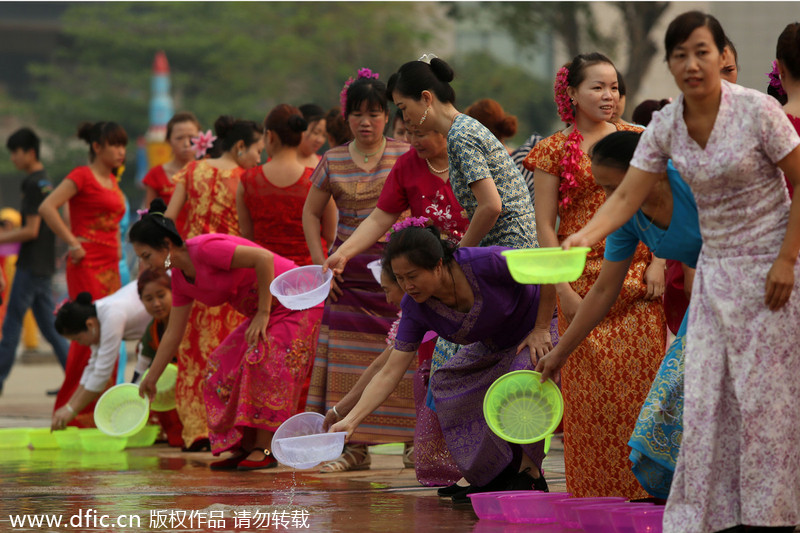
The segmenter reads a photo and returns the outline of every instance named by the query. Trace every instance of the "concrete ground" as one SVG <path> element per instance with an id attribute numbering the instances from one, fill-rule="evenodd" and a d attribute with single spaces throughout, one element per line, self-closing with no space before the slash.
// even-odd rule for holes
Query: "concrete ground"
<path id="1" fill-rule="evenodd" d="M 368 532 L 372 531 L 423 532 L 479 532 L 558 531 L 551 528 L 478 521 L 469 505 L 457 505 L 436 496 L 435 489 L 419 486 L 412 469 L 404 469 L 399 446 L 373 449 L 372 469 L 354 473 L 320 474 L 314 470 L 296 471 L 286 467 L 250 472 L 212 472 L 206 465 L 214 459 L 210 453 L 186 453 L 159 443 L 152 447 L 100 454 L 60 451 L 0 450 L 0 531 L 257 531 Z M 0 399 L 0 427 L 48 427 L 54 398 L 45 395 L 45 391 L 59 387 L 64 374 L 51 356 L 27 358 L 14 367 Z M 565 491 L 563 456 L 560 441 L 556 439 L 543 467 L 552 491 Z M 15 522 L 18 518 L 28 520 L 23 527 Z M 42 524 L 29 521 L 41 516 Z M 54 523 L 60 517 L 61 527 Z"/>

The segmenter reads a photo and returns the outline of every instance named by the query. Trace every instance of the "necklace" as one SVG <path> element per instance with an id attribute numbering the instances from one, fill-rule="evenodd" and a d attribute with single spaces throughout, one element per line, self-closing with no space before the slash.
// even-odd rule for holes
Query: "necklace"
<path id="1" fill-rule="evenodd" d="M 380 153 L 384 149 L 386 142 L 386 137 L 383 137 L 381 145 L 379 149 L 374 152 L 370 153 L 366 153 L 360 150 L 355 142 L 353 142 L 353 147 L 355 151 L 364 156 L 364 163 L 367 163 L 369 158 L 374 156 Z"/>
<path id="2" fill-rule="evenodd" d="M 442 174 L 449 171 L 449 166 L 441 170 L 437 169 L 431 164 L 430 160 L 426 158 L 425 160 L 426 160 L 427 165 L 431 172 L 438 174 Z"/>
<path id="3" fill-rule="evenodd" d="M 647 216 L 643 214 L 641 210 L 639 210 L 636 214 L 636 221 L 637 225 L 642 232 L 644 233 L 653 225 L 654 219 Z M 645 226 L 643 228 L 643 226 L 639 220 L 640 214 L 645 217 L 645 219 L 649 220 L 649 223 Z"/>

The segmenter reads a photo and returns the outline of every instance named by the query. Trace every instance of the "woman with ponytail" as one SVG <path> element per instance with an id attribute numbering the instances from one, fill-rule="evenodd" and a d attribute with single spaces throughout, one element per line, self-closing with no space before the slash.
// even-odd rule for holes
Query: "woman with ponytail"
<path id="1" fill-rule="evenodd" d="M 264 121 L 265 145 L 269 160 L 264 165 L 251 168 L 244 173 L 238 186 L 236 200 L 241 236 L 292 260 L 299 266 L 312 264 L 311 256 L 306 243 L 302 223 L 302 211 L 311 183 L 310 178 L 314 168 L 304 166 L 298 159 L 298 146 L 308 125 L 298 108 L 285 104 L 280 104 L 269 113 Z M 321 226 L 323 251 L 327 251 L 335 236 L 336 205 L 331 200 L 326 207 Z"/>
<path id="2" fill-rule="evenodd" d="M 73 394 L 68 397 L 63 405 L 56 409 L 53 415 L 51 426 L 53 430 L 63 429 L 89 405 L 93 405 L 107 387 L 115 383 L 117 364 L 122 340 L 140 340 L 146 329 L 150 318 L 138 295 L 137 281 L 133 281 L 113 294 L 93 302 L 92 297 L 88 292 L 81 292 L 74 300 L 66 302 L 58 309 L 55 320 L 55 330 L 70 341 L 90 350 L 90 357 L 81 371 L 79 382 Z"/>
<path id="3" fill-rule="evenodd" d="M 110 295 L 120 288 L 119 260 L 121 255 L 120 222 L 126 210 L 125 201 L 115 173 L 125 162 L 127 134 L 119 124 L 112 122 L 82 123 L 77 136 L 89 144 L 89 165 L 78 167 L 68 174 L 40 205 L 39 212 L 43 220 L 69 247 L 66 268 L 67 287 L 70 298 L 76 299 L 80 292 L 88 292 L 94 300 Z M 76 390 L 91 353 L 88 348 L 72 342 L 68 356 L 64 381 L 55 403 L 55 409 L 62 408 Z M 93 401 L 76 419 L 74 424 L 93 426 Z M 58 210 L 65 204 L 69 204 L 69 223 L 62 218 Z"/>
<path id="4" fill-rule="evenodd" d="M 297 266 L 293 262 L 238 236 L 219 234 L 205 234 L 183 241 L 173 222 L 162 215 L 163 203 L 157 198 L 147 214 L 131 228 L 130 239 L 138 257 L 147 268 L 161 271 L 172 269 L 172 309 L 170 319 L 147 375 L 140 384 L 140 394 L 152 397 L 156 392 L 157 381 L 166 366 L 176 354 L 191 316 L 192 302 L 199 301 L 212 308 L 225 304 L 232 305 L 245 320 L 212 349 L 207 366 L 200 377 L 212 451 L 215 455 L 231 450 L 232 456 L 209 465 L 214 470 L 249 470 L 269 468 L 278 465 L 270 450 L 272 434 L 284 421 L 296 413 L 303 384 L 312 361 L 323 305 L 304 310 L 289 310 L 272 298 L 269 287 L 274 278 Z"/>
<path id="5" fill-rule="evenodd" d="M 216 135 L 213 150 L 221 153 L 218 157 L 189 162 L 175 177 L 176 186 L 164 216 L 175 221 L 183 221 L 181 236 L 187 238 L 209 233 L 240 235 L 236 205 L 236 193 L 242 173 L 260 163 L 263 146 L 263 127 L 252 121 L 235 119 L 229 116 L 220 116 L 214 125 Z M 198 301 L 193 307 L 191 319 L 178 355 L 179 374 L 176 388 L 179 392 L 177 408 L 183 424 L 184 447 L 195 450 L 207 447 L 207 430 L 203 394 L 205 366 L 209 354 L 242 320 L 230 305 L 208 308 Z"/>
<path id="6" fill-rule="evenodd" d="M 648 248 L 641 242 L 636 249 L 619 298 L 606 317 L 578 347 L 561 372 L 561 383 L 565 401 L 564 427 L 567 488 L 577 497 L 613 495 L 640 498 L 647 496 L 630 470 L 627 442 L 665 350 L 666 328 L 661 296 L 664 289 L 664 261 L 654 259 Z M 561 118 L 568 125 L 565 129 L 539 142 L 526 159 L 525 167 L 534 171 L 537 227 L 542 246 L 554 247 L 585 225 L 607 196 L 593 178 L 588 153 L 591 146 L 610 133 L 623 130 L 642 131 L 639 127 L 610 122 L 618 100 L 617 70 L 607 57 L 599 53 L 578 55 L 557 73 L 555 85 L 555 96 Z M 598 277 L 603 259 L 604 245 L 602 241 L 590 251 L 583 275 L 576 282 L 557 284 L 559 336 L 563 335 L 582 301 Z M 556 233 L 557 214 L 561 222 Z"/>

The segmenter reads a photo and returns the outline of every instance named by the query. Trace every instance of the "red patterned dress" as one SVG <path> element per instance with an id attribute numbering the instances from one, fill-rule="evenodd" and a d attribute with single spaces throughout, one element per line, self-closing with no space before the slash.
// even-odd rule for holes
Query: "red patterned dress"
<path id="1" fill-rule="evenodd" d="M 109 175 L 112 185 L 109 189 L 98 182 L 89 166 L 83 166 L 75 169 L 64 178 L 73 181 L 78 191 L 69 201 L 70 228 L 87 253 L 78 264 L 68 260 L 66 268 L 67 287 L 70 299 L 75 299 L 80 292 L 89 292 L 95 300 L 116 292 L 121 286 L 119 271 L 120 237 L 120 222 L 125 212 L 125 201 L 115 176 Z M 70 346 L 64 380 L 53 409 L 58 409 L 69 401 L 79 384 L 81 376 L 91 355 L 91 349 L 73 342 Z M 91 402 L 70 424 L 80 427 L 94 427 L 93 412 L 95 403 Z"/>
<path id="2" fill-rule="evenodd" d="M 176 405 L 183 427 L 184 444 L 188 447 L 195 442 L 208 437 L 207 415 L 204 400 L 207 358 L 245 318 L 228 304 L 215 307 L 209 307 L 197 301 L 193 305 L 192 312 L 178 354 L 178 376 L 176 386 Z M 190 163 L 175 176 L 175 182 L 184 184 L 186 192 L 186 201 L 181 212 L 186 221 L 183 235 L 185 239 L 208 233 L 220 233 L 239 236 L 238 217 L 236 207 L 236 191 L 244 170 L 240 168 L 222 171 L 213 167 L 205 159 Z"/>
<path id="3" fill-rule="evenodd" d="M 291 260 L 299 266 L 311 265 L 312 262 L 303 231 L 302 220 L 303 207 L 311 185 L 310 177 L 313 172 L 313 168 L 307 168 L 295 183 L 286 187 L 275 186 L 265 175 L 262 166 L 257 166 L 245 172 L 241 179 L 244 190 L 244 199 L 252 221 L 254 233 L 253 241 L 271 251 Z M 323 244 L 323 251 L 328 247 Z"/>
<path id="4" fill-rule="evenodd" d="M 152 188 L 158 197 L 162 198 L 168 206 L 176 186 L 175 182 L 171 180 L 164 169 L 164 165 L 159 165 L 149 170 L 142 180 L 143 184 Z M 176 222 L 176 227 L 181 235 L 183 232 L 183 227 L 185 223 L 185 216 L 183 212 Z"/>
<path id="5" fill-rule="evenodd" d="M 567 490 L 577 497 L 600 496 L 624 496 L 630 498 L 647 498 L 647 494 L 637 481 L 630 468 L 628 441 L 633 431 L 636 420 L 664 355 L 666 327 L 662 300 L 645 300 L 646 288 L 642 278 L 651 258 L 650 250 L 640 242 L 618 298 L 606 317 L 574 351 L 561 371 L 562 391 L 565 403 L 564 419 L 565 459 Z M 560 205 L 563 193 L 559 191 L 559 243 L 586 225 L 606 199 L 604 192 L 594 181 L 589 156 L 581 154 L 580 171 L 574 175 L 579 185 L 569 191 L 571 202 L 565 206 Z M 561 177 L 567 135 L 559 132 L 537 143 L 523 164 L 530 170 L 537 169 Z M 605 243 L 604 239 L 590 250 L 583 275 L 570 286 L 584 298 L 598 277 L 604 255 Z M 559 301 L 559 335 L 563 334 L 569 324 L 561 310 Z M 642 131 L 639 127 L 617 124 L 617 130 Z"/>

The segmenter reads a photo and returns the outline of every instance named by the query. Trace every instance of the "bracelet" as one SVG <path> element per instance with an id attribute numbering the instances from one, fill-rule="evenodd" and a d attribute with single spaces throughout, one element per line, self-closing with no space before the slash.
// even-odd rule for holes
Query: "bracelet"
<path id="1" fill-rule="evenodd" d="M 76 251 L 82 249 L 82 245 L 80 243 L 76 245 L 69 246 L 69 250 L 72 251 Z"/>
<path id="2" fill-rule="evenodd" d="M 343 418 L 338 412 L 335 405 L 334 407 L 333 405 L 332 410 L 337 417 L 338 418 L 340 419 Z"/>
<path id="3" fill-rule="evenodd" d="M 76 415 L 77 414 L 75 410 L 72 407 L 68 401 L 65 405 L 65 407 L 72 415 Z"/>

